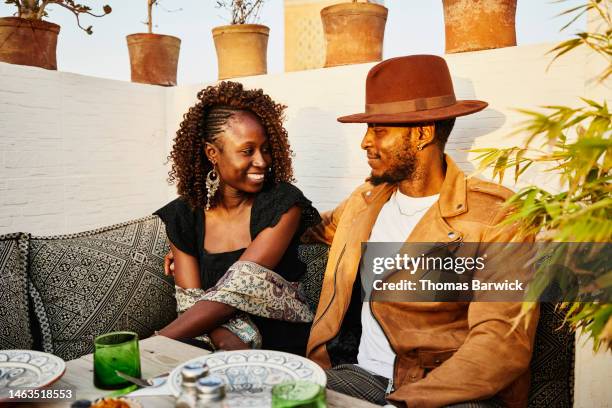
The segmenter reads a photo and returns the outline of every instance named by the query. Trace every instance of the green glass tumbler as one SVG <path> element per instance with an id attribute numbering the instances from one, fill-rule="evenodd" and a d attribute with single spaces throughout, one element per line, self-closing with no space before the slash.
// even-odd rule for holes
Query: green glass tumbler
<path id="1" fill-rule="evenodd" d="M 326 399 L 325 387 L 315 383 L 307 381 L 298 380 L 282 383 L 277 385 L 272 388 L 272 408 L 327 408 Z"/>
<path id="2" fill-rule="evenodd" d="M 117 370 L 134 377 L 141 377 L 141 371 L 138 338 L 137 333 L 131 332 L 113 332 L 96 337 L 94 343 L 94 384 L 97 388 L 106 389 L 121 389 L 131 384 L 128 381 L 116 375 L 115 371 Z"/>

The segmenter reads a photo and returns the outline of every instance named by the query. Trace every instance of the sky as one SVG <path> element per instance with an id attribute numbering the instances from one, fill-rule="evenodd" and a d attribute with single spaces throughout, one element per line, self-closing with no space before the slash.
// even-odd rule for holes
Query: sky
<path id="1" fill-rule="evenodd" d="M 82 17 L 82 26 L 94 25 L 91 37 L 77 27 L 73 14 L 57 5 L 49 7 L 49 16 L 45 19 L 61 25 L 57 54 L 58 70 L 99 77 L 130 81 L 129 59 L 125 35 L 146 31 L 146 0 L 80 0 L 84 4 L 89 5 L 96 12 L 100 12 L 103 5 L 110 4 L 114 12 L 102 18 Z M 161 6 L 154 9 L 155 33 L 178 36 L 182 40 L 178 71 L 178 83 L 184 85 L 211 82 L 217 79 L 217 63 L 211 31 L 214 26 L 227 24 L 230 13 L 215 7 L 216 0 L 162 0 Z M 384 58 L 423 53 L 442 55 L 444 51 L 444 28 L 442 0 L 387 0 L 383 3 L 389 10 L 385 34 Z M 518 45 L 555 42 L 568 38 L 577 30 L 585 26 L 585 18 L 579 20 L 576 25 L 563 32 L 558 32 L 567 21 L 568 17 L 554 17 L 563 11 L 581 3 L 585 0 L 568 0 L 561 2 L 553 0 L 518 0 L 516 23 Z M 271 27 L 268 48 L 268 73 L 280 73 L 284 71 L 284 0 L 266 0 L 257 22 Z M 0 7 L 0 16 L 14 15 L 15 7 L 2 3 Z"/>

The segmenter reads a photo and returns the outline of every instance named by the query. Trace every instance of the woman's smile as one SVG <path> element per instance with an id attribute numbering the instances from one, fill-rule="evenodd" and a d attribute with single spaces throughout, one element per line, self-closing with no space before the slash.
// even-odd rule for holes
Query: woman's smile
<path id="1" fill-rule="evenodd" d="M 265 178 L 265 173 L 249 173 L 248 172 L 247 177 L 251 182 L 258 183 L 263 183 Z"/>

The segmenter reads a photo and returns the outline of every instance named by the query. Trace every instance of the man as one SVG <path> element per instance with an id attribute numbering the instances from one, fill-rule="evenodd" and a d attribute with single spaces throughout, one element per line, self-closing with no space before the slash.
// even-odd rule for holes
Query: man
<path id="1" fill-rule="evenodd" d="M 529 366 L 537 321 L 537 309 L 527 324 L 520 324 L 513 330 L 514 318 L 520 313 L 521 303 L 483 302 L 361 302 L 359 275 L 363 259 L 362 242 L 510 242 L 514 236 L 512 229 L 497 226 L 508 215 L 503 203 L 512 193 L 503 186 L 467 177 L 443 151 L 456 117 L 474 113 L 488 106 L 483 101 L 457 101 L 445 59 L 436 56 L 420 55 L 385 60 L 371 69 L 366 80 L 366 112 L 339 118 L 342 123 L 367 123 L 368 127 L 360 146 L 366 151 L 371 171 L 370 178 L 333 211 L 324 215 L 324 222 L 307 233 L 305 240 L 317 240 L 331 244 L 320 300 L 308 343 L 307 356 L 327 370 L 329 388 L 380 404 L 391 403 L 412 408 L 450 406 L 526 406 L 529 383 Z"/>

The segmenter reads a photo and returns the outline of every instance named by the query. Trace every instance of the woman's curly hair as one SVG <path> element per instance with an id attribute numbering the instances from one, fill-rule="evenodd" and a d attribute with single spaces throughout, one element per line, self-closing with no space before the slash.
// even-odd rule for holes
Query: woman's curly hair
<path id="1" fill-rule="evenodd" d="M 264 128 L 270 146 L 272 161 L 270 172 L 266 176 L 266 183 L 294 182 L 291 158 L 292 154 L 286 129 L 282 125 L 285 106 L 276 103 L 260 89 L 246 91 L 240 83 L 226 81 L 214 86 L 209 86 L 198 93 L 199 102 L 189 109 L 185 115 L 175 138 L 173 148 L 168 158 L 172 165 L 168 179 L 169 184 L 177 184 L 178 194 L 194 208 L 205 209 L 207 197 L 206 176 L 213 166 L 204 153 L 205 143 L 214 143 L 218 138 L 229 118 L 236 112 L 247 111 L 256 115 Z"/>

